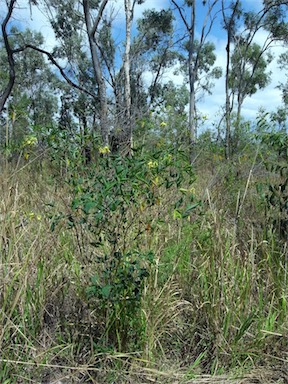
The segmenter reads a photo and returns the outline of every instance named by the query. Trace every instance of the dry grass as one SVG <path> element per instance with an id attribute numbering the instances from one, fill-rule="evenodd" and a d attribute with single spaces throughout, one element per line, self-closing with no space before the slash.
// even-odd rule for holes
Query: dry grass
<path id="1" fill-rule="evenodd" d="M 256 176 L 250 163 L 248 175 L 229 191 L 229 184 L 223 176 L 207 188 L 212 175 L 204 172 L 195 187 L 200 197 L 205 196 L 201 215 L 196 214 L 187 221 L 169 220 L 169 225 L 156 226 L 154 231 L 145 231 L 140 244 L 143 250 L 153 248 L 155 255 L 155 262 L 147 279 L 141 304 L 145 342 L 142 350 L 134 350 L 131 344 L 129 353 L 118 354 L 115 346 L 98 344 L 105 327 L 105 317 L 95 303 L 88 300 L 85 290 L 94 272 L 99 266 L 90 254 L 79 247 L 79 236 L 86 236 L 79 228 L 78 235 L 60 224 L 53 233 L 50 229 L 52 213 L 68 212 L 71 198 L 65 185 L 58 184 L 47 174 L 42 176 L 27 168 L 13 174 L 7 171 L 1 174 L 0 185 L 2 199 L 0 205 L 0 350 L 0 382 L 4 384 L 37 382 L 52 383 L 175 383 L 286 383 L 288 321 L 287 308 L 287 250 L 281 248 L 272 232 L 270 238 L 263 239 L 261 227 L 253 225 L 259 218 L 254 185 Z M 174 195 L 166 195 L 160 205 L 151 213 L 152 217 L 162 216 L 168 218 L 166 209 Z M 258 364 L 269 365 L 273 362 L 282 368 L 254 370 Z M 223 375 L 227 369 L 232 371 L 238 379 Z M 203 375 L 206 371 L 217 375 Z M 46 205 L 53 202 L 54 206 Z"/>

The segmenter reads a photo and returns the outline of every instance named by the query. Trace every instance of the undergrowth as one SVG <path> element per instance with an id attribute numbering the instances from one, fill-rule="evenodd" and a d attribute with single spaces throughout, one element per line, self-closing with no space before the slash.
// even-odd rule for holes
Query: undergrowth
<path id="1" fill-rule="evenodd" d="M 113 167 L 104 156 L 97 165 L 104 171 L 100 175 L 95 167 L 79 170 L 65 173 L 65 181 L 53 178 L 48 165 L 36 173 L 32 165 L 17 170 L 8 167 L 1 173 L 0 238 L 0 383 L 51 382 L 66 378 L 69 383 L 126 382 L 147 376 L 164 383 L 176 378 L 183 383 L 202 373 L 216 374 L 252 367 L 283 358 L 283 352 L 287 351 L 288 314 L 287 309 L 287 243 L 274 225 L 273 206 L 268 201 L 273 191 L 268 185 L 277 185 L 277 174 L 271 177 L 260 157 L 236 160 L 229 167 L 220 157 L 214 161 L 213 169 L 196 167 L 197 181 L 191 172 L 189 181 L 183 173 L 183 161 L 177 165 L 170 156 L 124 162 L 114 158 Z"/>

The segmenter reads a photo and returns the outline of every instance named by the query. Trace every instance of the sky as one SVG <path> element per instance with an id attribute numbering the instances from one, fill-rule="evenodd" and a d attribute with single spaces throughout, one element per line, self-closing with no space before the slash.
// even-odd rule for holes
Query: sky
<path id="1" fill-rule="evenodd" d="M 272 48 L 272 52 L 275 58 L 268 68 L 271 72 L 271 82 L 265 89 L 258 92 L 245 100 L 242 111 L 243 115 L 246 119 L 255 119 L 260 107 L 268 111 L 275 111 L 282 101 L 281 91 L 276 87 L 284 76 L 279 70 L 277 62 L 277 57 L 286 50 L 280 46 Z M 53 32 L 45 15 L 37 8 L 33 6 L 32 13 L 25 0 L 18 0 L 18 6 L 13 15 L 15 23 L 23 28 L 28 27 L 42 33 L 45 38 L 45 49 L 50 50 L 55 46 L 56 42 Z M 225 82 L 223 77 L 214 81 L 215 86 L 212 90 L 212 95 L 207 95 L 198 105 L 200 112 L 207 117 L 209 121 L 218 121 L 222 108 L 225 102 Z M 220 21 L 216 21 L 212 30 L 209 36 L 209 40 L 215 44 L 217 57 L 215 65 L 223 68 L 223 74 L 226 63 L 226 42 L 225 33 L 221 27 Z M 125 35 L 125 25 L 124 0 L 109 0 L 109 4 L 113 7 L 115 16 L 114 29 L 114 35 L 119 44 Z M 137 19 L 141 17 L 145 9 L 154 9 L 159 10 L 168 8 L 170 4 L 169 0 L 147 0 L 141 5 L 136 5 L 134 16 L 134 28 Z M 245 9 L 257 11 L 261 9 L 262 0 L 241 0 Z M 175 68 L 167 72 L 165 76 L 165 81 L 171 80 L 180 86 L 183 82 L 183 76 L 174 74 Z M 199 10 L 197 16 L 196 35 L 199 34 L 204 15 L 199 4 Z M 256 35 L 255 41 L 262 45 L 267 35 L 263 30 Z M 176 16 L 176 33 L 183 28 L 180 18 Z M 0 16 L 1 10 L 6 9 L 5 0 L 0 0 Z M 225 0 L 228 6 L 231 0 Z M 119 49 L 123 50 L 123 46 L 119 45 Z M 200 4 L 202 0 L 196 0 Z M 149 78 L 149 74 L 147 74 L 147 79 Z"/>

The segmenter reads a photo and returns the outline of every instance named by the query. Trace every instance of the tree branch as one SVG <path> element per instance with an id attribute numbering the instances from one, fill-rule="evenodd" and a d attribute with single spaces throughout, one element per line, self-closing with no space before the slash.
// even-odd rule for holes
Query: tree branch
<path id="1" fill-rule="evenodd" d="M 174 5 L 177 9 L 184 24 L 188 32 L 189 31 L 190 33 L 190 29 L 191 29 L 184 15 L 183 14 L 181 7 L 173 0 L 171 0 L 172 4 L 174 4 Z"/>
<path id="2" fill-rule="evenodd" d="M 30 44 L 27 44 L 22 47 L 14 50 L 15 51 L 12 52 L 17 53 L 24 50 L 29 48 L 45 55 L 46 55 L 53 65 L 57 67 L 60 72 L 62 76 L 69 85 L 78 90 L 90 96 L 94 99 L 96 98 L 96 95 L 90 92 L 86 89 L 80 86 L 71 80 L 66 74 L 63 68 L 59 65 L 50 52 L 47 51 Z"/>
<path id="3" fill-rule="evenodd" d="M 105 8 L 108 2 L 108 0 L 103 0 L 100 6 L 97 17 L 94 22 L 93 26 L 90 32 L 92 37 L 95 35 L 97 29 L 100 22 Z"/>
<path id="4" fill-rule="evenodd" d="M 0 97 L 0 114 L 3 110 L 5 104 L 12 91 L 15 81 L 16 76 L 15 71 L 15 63 L 14 58 L 13 56 L 14 52 L 10 45 L 6 29 L 9 21 L 12 15 L 12 14 L 16 0 L 11 0 L 11 1 L 8 7 L 8 11 L 6 16 L 1 26 L 4 43 L 7 55 L 9 67 L 9 78 L 8 83 L 6 87 Z"/>

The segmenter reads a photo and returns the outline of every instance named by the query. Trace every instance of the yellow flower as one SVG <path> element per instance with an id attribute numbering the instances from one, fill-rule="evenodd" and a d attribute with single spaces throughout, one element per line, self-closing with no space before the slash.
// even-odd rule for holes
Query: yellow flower
<path id="1" fill-rule="evenodd" d="M 167 123 L 163 121 L 160 123 L 160 127 L 166 127 L 167 125 Z"/>
<path id="2" fill-rule="evenodd" d="M 106 154 L 110 153 L 110 150 L 108 146 L 103 146 L 105 147 L 99 147 L 99 153 L 102 154 Z"/>
<path id="3" fill-rule="evenodd" d="M 41 221 L 42 219 L 42 217 L 39 213 L 36 218 L 37 218 L 38 221 Z"/>
<path id="4" fill-rule="evenodd" d="M 148 165 L 149 168 L 156 168 L 158 166 L 158 162 L 156 161 L 154 161 L 150 160 L 147 165 Z"/>
<path id="5" fill-rule="evenodd" d="M 159 177 L 157 176 L 153 181 L 152 179 L 152 183 L 156 186 L 158 186 L 159 182 Z"/>
<path id="6" fill-rule="evenodd" d="M 24 154 L 24 159 L 27 160 L 29 159 L 29 154 L 30 153 L 26 152 Z"/>
<path id="7" fill-rule="evenodd" d="M 164 158 L 164 161 L 170 163 L 172 159 L 172 155 L 171 154 L 167 154 Z"/>
<path id="8" fill-rule="evenodd" d="M 23 141 L 22 144 L 23 147 L 28 146 L 36 146 L 38 142 L 37 137 L 33 135 L 28 135 L 30 136 L 26 136 Z"/>

